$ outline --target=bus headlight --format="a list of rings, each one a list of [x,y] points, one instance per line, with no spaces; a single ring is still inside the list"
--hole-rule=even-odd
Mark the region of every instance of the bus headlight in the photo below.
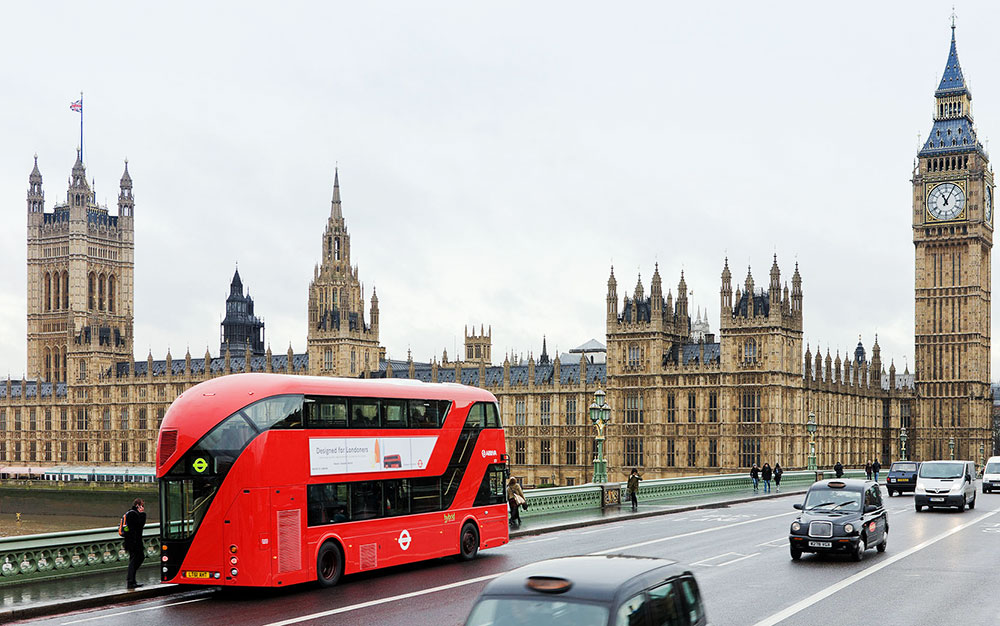
[[[238,561],[238,559],[235,555],[230,558],[230,562],[232,565],[236,565]]]
[[[238,569],[236,568],[232,568],[230,571],[231,576],[235,577],[236,576],[238,575]]]
[[[234,544],[232,544],[229,549],[232,554],[236,554],[238,551],[238,547]]]

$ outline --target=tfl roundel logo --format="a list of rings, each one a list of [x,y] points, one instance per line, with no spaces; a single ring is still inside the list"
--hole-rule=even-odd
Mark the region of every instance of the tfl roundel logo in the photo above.
[[[481,452],[483,458],[485,458],[488,456],[497,456],[497,452],[494,450],[489,450],[483,449]]]

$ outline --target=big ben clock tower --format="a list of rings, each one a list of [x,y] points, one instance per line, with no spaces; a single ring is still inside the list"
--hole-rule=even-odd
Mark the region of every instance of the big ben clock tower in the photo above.
[[[931,132],[919,153],[913,180],[913,239],[915,247],[915,381],[919,405],[912,431],[915,459],[949,458],[953,440],[955,458],[979,461],[981,445],[991,450],[990,337],[991,254],[993,230],[994,181],[987,154],[977,137],[972,114],[972,97],[959,64],[953,22],[950,52],[941,82],[935,92],[935,108]]]

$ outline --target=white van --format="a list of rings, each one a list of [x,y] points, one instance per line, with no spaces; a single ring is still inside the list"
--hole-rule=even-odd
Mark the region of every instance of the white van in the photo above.
[[[1000,456],[995,456],[988,459],[985,466],[982,481],[982,487],[983,493],[989,493],[995,490],[1000,490]]]
[[[976,471],[974,462],[958,460],[935,460],[921,463],[917,476],[917,481],[914,494],[915,511],[920,512],[924,506],[932,507],[956,507],[963,512],[967,505],[971,510],[975,507],[976,497],[975,479]]]

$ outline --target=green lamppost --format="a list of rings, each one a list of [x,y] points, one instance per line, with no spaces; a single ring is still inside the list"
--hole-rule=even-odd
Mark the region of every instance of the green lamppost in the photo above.
[[[597,444],[597,454],[594,460],[594,473],[593,482],[598,484],[607,482],[607,462],[604,456],[605,427],[610,421],[610,408],[605,401],[606,393],[602,390],[598,389],[595,393],[594,401],[589,408],[590,419],[597,430],[596,440]]]
[[[810,411],[808,415],[808,421],[806,426],[810,439],[810,450],[808,460],[808,470],[813,471],[817,470],[816,456],[814,436],[817,429],[815,412]]]
[[[905,426],[901,426],[899,436],[900,442],[901,456],[901,460],[907,460],[906,451],[906,444],[908,437]]]
[[[948,443],[950,451],[950,459],[953,460],[955,459],[955,442],[953,437],[951,437]]]
[[[981,443],[980,448],[980,468],[983,468],[985,464],[985,453],[984,444]]]

